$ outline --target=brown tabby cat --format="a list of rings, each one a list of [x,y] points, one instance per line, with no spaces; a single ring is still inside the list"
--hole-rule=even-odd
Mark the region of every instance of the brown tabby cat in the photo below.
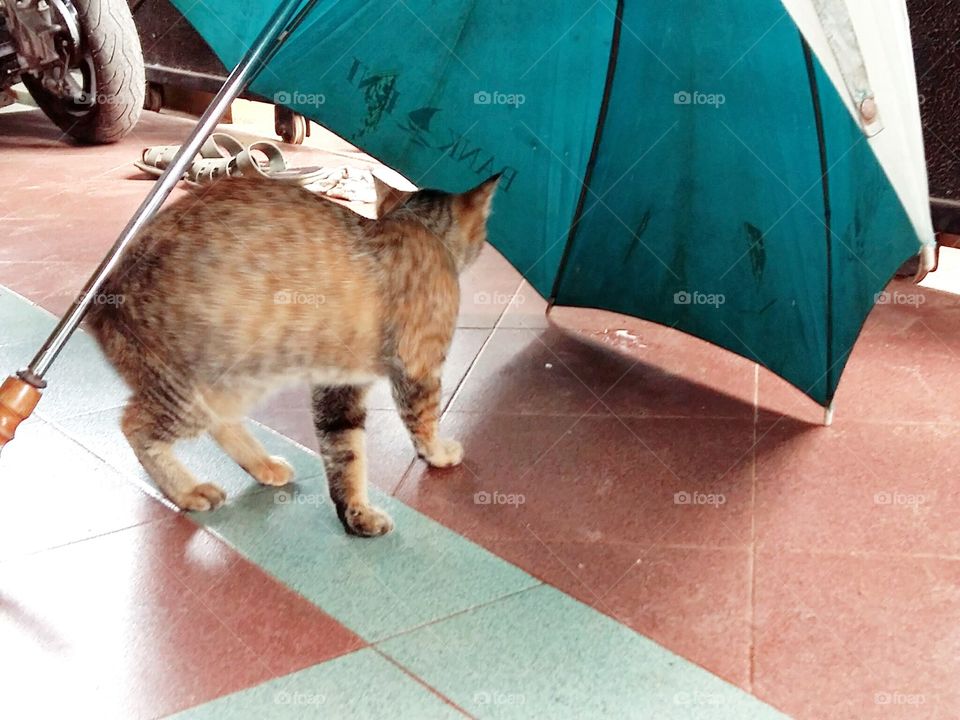
[[[225,179],[170,205],[144,229],[103,288],[102,296],[120,301],[95,305],[88,320],[104,352],[134,391],[122,419],[122,430],[143,466],[161,489],[181,509],[210,510],[224,503],[225,492],[215,484],[197,481],[172,453],[175,442],[207,431],[234,460],[262,484],[280,486],[292,480],[293,469],[282,457],[270,456],[241,423],[245,413],[265,392],[281,384],[305,378],[311,380],[315,424],[333,502],[347,532],[364,536],[382,535],[393,528],[391,517],[368,503],[365,457],[365,392],[378,377],[389,376],[397,405],[419,455],[436,468],[460,464],[461,444],[438,437],[441,368],[453,334],[459,305],[458,274],[477,257],[486,238],[486,223],[497,182],[496,177],[459,196],[429,189],[412,194],[405,203],[379,220],[369,220],[300,188],[265,181]]]

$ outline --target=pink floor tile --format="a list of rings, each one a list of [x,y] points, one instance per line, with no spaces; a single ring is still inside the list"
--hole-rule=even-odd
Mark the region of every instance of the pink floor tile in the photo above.
[[[547,314],[547,301],[524,279],[507,306],[498,326],[504,328],[517,328],[540,329],[549,327],[550,323]]]
[[[757,449],[757,483],[756,522],[758,542],[765,547],[888,553],[911,553],[960,556],[960,528],[955,521],[960,513],[960,494],[951,481],[960,473],[960,426],[916,424],[902,425],[839,422],[831,429],[808,425],[792,420],[777,420],[765,415],[759,427],[760,438]]]
[[[165,506],[146,495],[120,475],[103,466],[99,459],[50,426],[34,420],[19,427],[15,440],[3,449],[0,477],[0,562],[166,517],[170,514]]]
[[[399,498],[463,533],[495,547],[501,541],[529,538],[528,528],[549,541],[632,542],[694,545],[708,547],[746,547],[750,544],[752,496],[752,424],[732,421],[620,420],[614,418],[561,416],[530,418],[449,413],[442,424],[443,433],[464,443],[465,459],[462,467],[436,471],[416,463],[397,492]]]
[[[514,300],[521,278],[515,269],[492,247],[486,246],[475,262],[461,277],[461,303],[458,326],[462,328],[492,328],[506,309]]]
[[[956,620],[960,613],[960,561],[927,558],[850,556],[843,554],[781,553],[759,551],[756,560],[756,630],[753,692],[797,718],[919,718],[944,719],[960,717],[960,634]]]
[[[6,665],[0,713],[6,717],[73,716],[77,707],[97,707],[101,718],[158,717],[349,651],[361,641],[321,612],[249,564],[185,518],[177,517],[96,538],[0,565],[0,639],[7,655],[18,660]]]
[[[753,364],[672,330],[637,321],[619,324],[633,326],[626,336],[618,336],[606,316],[599,321],[595,332],[555,325],[545,329],[496,329],[451,407],[455,411],[518,414],[614,414],[620,416],[698,417],[730,417],[753,419],[755,376]],[[576,316],[582,327],[589,327],[586,310]]]
[[[551,312],[550,319],[567,334],[600,347],[605,352],[594,361],[594,375],[601,377],[609,364],[607,380],[617,384],[604,400],[610,411],[620,415],[695,417],[730,417],[753,418],[757,369],[754,363],[704,341],[658,324],[600,310],[558,307]],[[629,372],[621,378],[625,358],[632,364]]]
[[[493,334],[450,407],[455,411],[503,414],[578,414],[588,412],[597,402],[597,396],[603,394],[609,387],[596,391],[591,386],[597,385],[578,362],[574,341],[561,338],[559,332],[551,330],[533,331],[522,329],[497,329]]]

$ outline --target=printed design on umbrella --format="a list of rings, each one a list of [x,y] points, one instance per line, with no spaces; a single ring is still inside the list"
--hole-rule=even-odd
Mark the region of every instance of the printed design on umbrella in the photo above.
[[[452,128],[438,123],[435,128],[432,121],[443,109],[439,107],[423,106],[408,111],[396,125],[414,145],[426,149],[439,151],[441,156],[467,165],[477,178],[484,179],[497,173],[501,174],[500,192],[509,192],[518,172],[517,168],[501,164],[493,153],[468,141],[468,133],[459,133]],[[394,73],[372,71],[369,66],[358,58],[354,58],[347,74],[347,81],[360,90],[367,107],[367,113],[360,128],[349,135],[351,140],[360,143],[368,132],[377,128],[384,116],[394,115],[402,95],[398,87],[400,77]]]

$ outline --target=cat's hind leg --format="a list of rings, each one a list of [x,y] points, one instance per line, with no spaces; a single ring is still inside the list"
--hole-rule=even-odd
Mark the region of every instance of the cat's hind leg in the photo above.
[[[385,534],[393,528],[393,521],[385,512],[370,505],[367,489],[365,437],[364,427],[366,418],[365,396],[369,386],[315,386],[312,392],[314,423],[329,485],[329,491],[339,517],[348,533],[363,536],[376,536]]]
[[[246,428],[241,421],[219,421],[210,430],[211,435],[230,457],[261,484],[273,486],[284,486],[294,478],[294,469],[283,457],[270,455],[257,439]]]
[[[197,436],[205,429],[201,411],[187,402],[176,402],[174,392],[162,391],[134,397],[128,404],[124,412],[121,427],[136,456],[149,475],[165,495],[181,509],[202,511],[211,510],[223,504],[227,494],[218,486],[211,483],[200,483],[174,455],[173,447],[177,440]]]
[[[293,479],[294,469],[284,458],[270,454],[245,426],[242,419],[250,406],[260,394],[256,386],[245,386],[239,383],[233,383],[231,389],[207,388],[202,393],[211,420],[210,435],[232,459],[261,484],[272,486],[283,486]]]

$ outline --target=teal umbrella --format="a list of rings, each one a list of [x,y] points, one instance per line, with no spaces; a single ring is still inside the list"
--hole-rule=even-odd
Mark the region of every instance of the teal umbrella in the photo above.
[[[603,308],[667,324],[755,360],[827,406],[865,318],[897,267],[920,251],[922,274],[931,264],[933,238],[908,25],[903,1],[781,0],[576,1],[546,4],[529,0],[317,1],[252,84],[252,91],[316,120],[423,186],[460,191],[497,172],[503,172],[489,239],[541,294],[558,304]],[[173,0],[228,68],[237,63],[281,0]]]

